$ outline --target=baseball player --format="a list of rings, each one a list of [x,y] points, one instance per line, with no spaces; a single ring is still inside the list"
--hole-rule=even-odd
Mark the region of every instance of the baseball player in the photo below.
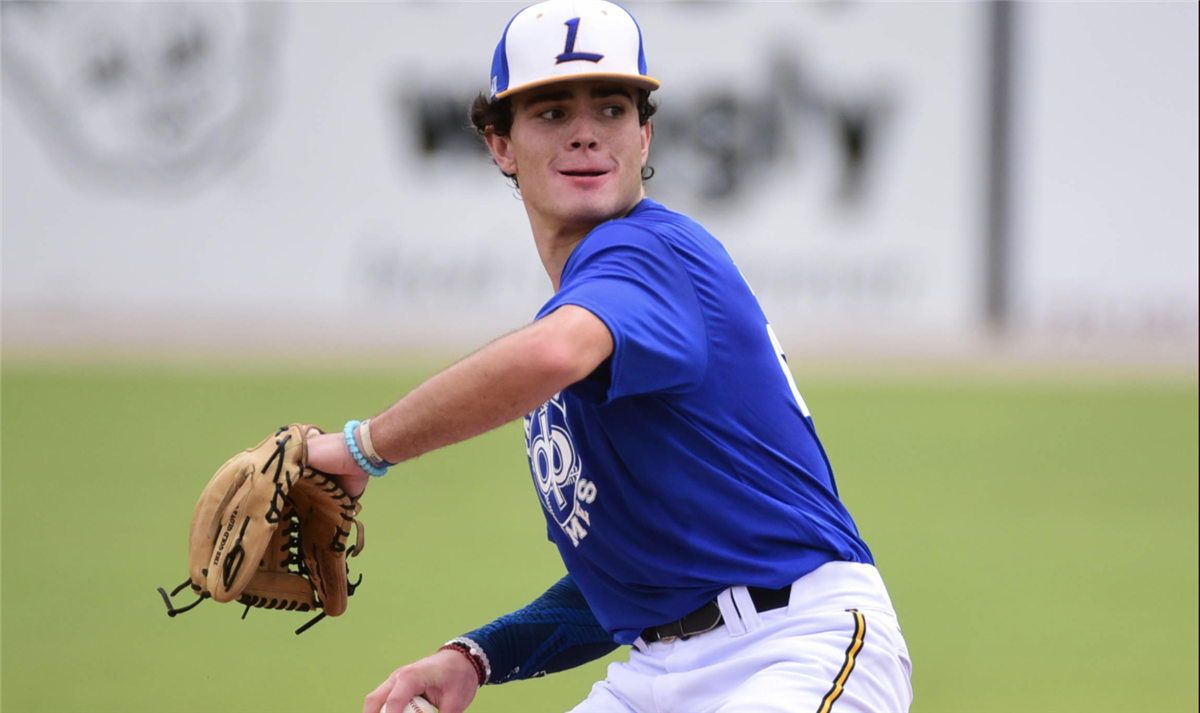
[[[501,171],[518,185],[538,252],[555,292],[530,325],[488,345],[419,386],[381,414],[309,441],[309,463],[336,475],[353,496],[391,465],[476,435],[523,416],[529,466],[546,518],[548,537],[557,545],[569,574],[526,607],[453,639],[431,656],[396,670],[365,699],[364,712],[398,711],[418,693],[447,713],[463,712],[482,685],[535,677],[580,665],[627,645],[630,659],[612,665],[575,712],[906,711],[911,703],[910,662],[889,596],[851,517],[840,501],[831,468],[781,349],[752,291],[720,242],[694,221],[645,197],[643,184],[652,132],[650,95],[660,84],[648,74],[640,29],[628,11],[602,0],[552,0],[521,10],[505,28],[495,52],[489,91],[474,102],[471,115]]]

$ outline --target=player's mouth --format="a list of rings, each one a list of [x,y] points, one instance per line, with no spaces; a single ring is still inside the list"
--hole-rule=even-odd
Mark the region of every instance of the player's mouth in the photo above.
[[[601,169],[591,168],[582,168],[584,169],[560,170],[559,173],[562,176],[572,185],[579,188],[596,188],[605,182],[610,171]]]

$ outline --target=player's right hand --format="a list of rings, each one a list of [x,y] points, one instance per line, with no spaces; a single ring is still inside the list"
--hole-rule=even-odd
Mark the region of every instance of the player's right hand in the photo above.
[[[403,710],[404,706],[416,695],[421,695],[438,708],[439,713],[462,713],[471,704],[478,690],[478,676],[473,666],[462,654],[448,650],[444,650],[396,670],[378,687],[365,697],[363,713],[380,713],[385,704],[389,712]]]

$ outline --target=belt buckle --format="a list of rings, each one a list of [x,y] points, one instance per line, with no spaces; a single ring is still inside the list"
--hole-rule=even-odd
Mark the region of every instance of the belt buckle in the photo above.
[[[674,622],[656,627],[655,630],[659,635],[656,641],[664,643],[670,643],[679,640],[686,641],[692,637],[712,631],[724,623],[717,602],[713,600],[694,612]],[[689,629],[698,621],[702,622],[699,629]],[[664,635],[660,632],[664,629],[670,629],[672,633]]]
[[[699,609],[678,621],[679,638],[685,641],[692,637],[700,635],[711,631],[723,624],[723,618],[715,599]]]
[[[715,629],[724,623],[722,616],[719,615],[707,628],[697,631],[691,632],[690,634],[683,637],[685,640],[691,636],[695,636],[706,633]]]
[[[688,636],[684,629],[684,620],[680,619],[667,625],[663,625],[660,629],[669,627],[675,631],[667,636],[660,636],[659,641],[663,643],[670,643],[679,639],[686,640]]]

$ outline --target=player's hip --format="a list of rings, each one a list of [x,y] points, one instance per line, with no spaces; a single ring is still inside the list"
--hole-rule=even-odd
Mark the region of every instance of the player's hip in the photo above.
[[[597,684],[588,700],[575,710],[579,713],[624,708],[634,711],[686,710],[695,712],[778,711],[905,711],[911,701],[911,661],[892,605],[877,571],[870,565],[831,562],[794,583],[787,606],[759,612],[750,607],[743,588],[734,587],[718,598],[724,623],[709,632],[682,639],[647,644],[639,639],[628,661],[611,665],[606,680]]]
[[[822,646],[822,642],[832,642],[838,651],[845,652],[848,646],[846,637],[870,638],[885,649],[907,653],[896,613],[878,570],[873,565],[845,562],[831,562],[802,577],[791,585],[786,605],[761,612],[745,587],[731,587],[716,598],[722,623],[710,632],[671,642],[646,643],[640,640],[634,646],[638,653],[662,658],[670,663],[667,669],[678,670],[705,666],[709,661],[726,659],[752,650],[776,648],[771,642],[783,642],[792,647]]]

